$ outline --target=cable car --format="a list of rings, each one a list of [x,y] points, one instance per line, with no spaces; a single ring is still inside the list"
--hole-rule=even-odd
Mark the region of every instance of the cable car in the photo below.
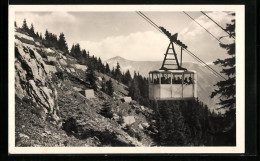
[[[197,97],[197,75],[195,71],[175,70],[171,70],[167,71],[163,70],[155,70],[149,72],[149,99],[154,100],[184,100],[193,99]]]
[[[161,31],[166,32],[165,33],[170,40],[170,42],[165,55],[161,68],[159,70],[149,71],[149,99],[152,100],[189,100],[197,98],[197,75],[196,71],[188,70],[182,67],[182,50],[187,48],[187,46],[177,39],[178,34],[177,33],[172,36],[169,32],[162,27],[160,27]],[[181,58],[180,65],[174,47],[174,43],[181,47]]]

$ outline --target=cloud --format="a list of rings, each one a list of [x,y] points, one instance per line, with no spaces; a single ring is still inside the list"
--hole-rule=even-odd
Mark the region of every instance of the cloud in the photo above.
[[[168,45],[169,41],[165,36],[158,32],[149,31],[145,32],[138,32],[123,36],[109,37],[97,42],[85,41],[81,41],[80,45],[90,51],[90,53],[100,57],[104,60],[108,59],[115,56],[121,56],[127,59],[134,60],[153,60],[157,61],[159,60],[163,60],[164,54]],[[226,50],[220,47],[218,42],[213,38],[203,29],[199,25],[194,22],[189,23],[179,34],[179,39],[187,45],[189,50],[191,51],[204,61],[209,63],[214,61],[219,58],[223,58],[227,57]],[[227,34],[215,24],[203,15],[195,19],[213,34],[219,37]],[[232,16],[225,12],[212,12],[206,14],[217,22],[222,26],[225,27],[227,23],[231,22]],[[195,61],[192,57],[185,53],[183,55],[183,61]],[[179,57],[180,49],[176,47],[176,51]],[[228,37],[226,40],[221,40],[224,42],[231,41]]]
[[[165,52],[167,46],[169,42],[165,36],[159,33],[152,31],[148,31],[144,32],[140,32],[134,33],[124,36],[108,37],[98,42],[85,41],[81,41],[80,44],[83,48],[85,48],[90,51],[90,54],[93,54],[100,57],[104,60],[106,60],[112,57],[116,56],[120,56],[127,59],[132,60],[162,60],[163,52]]]
[[[102,25],[97,26],[92,24],[94,22],[101,22],[92,17],[85,18],[88,14],[84,15],[86,16],[64,12],[18,12],[14,15],[18,26],[22,26],[22,23],[25,17],[29,26],[33,23],[36,31],[40,32],[44,35],[46,28],[51,32],[59,35],[60,31],[64,33],[69,46],[69,47],[74,43],[79,42],[82,48],[90,51],[90,54],[100,57],[103,61],[115,56],[121,56],[127,59],[134,60],[141,60],[162,61],[169,42],[167,38],[156,30],[149,31],[141,30],[144,32],[136,32],[134,25],[132,26],[113,26],[120,31],[127,31],[129,32],[116,33],[108,30],[111,26],[107,26],[105,22],[101,21]],[[219,58],[225,58],[227,55],[225,50],[220,47],[218,42],[196,23],[190,20],[190,24],[175,24],[173,25],[185,26],[179,33],[179,39],[188,46],[188,49],[198,56],[198,57],[207,62],[211,62]],[[211,32],[218,37],[228,35],[223,31],[204,15],[200,15],[196,20]],[[208,15],[223,27],[231,21],[232,17],[226,12],[207,12]],[[183,61],[196,61],[191,57],[185,53],[183,55]],[[179,57],[180,50],[177,46],[176,51]],[[90,39],[94,37],[100,37],[97,39]],[[228,37],[224,42],[230,40]]]
[[[23,20],[26,19],[28,27],[29,25],[29,28],[32,22],[36,31],[43,34],[43,36],[47,28],[50,32],[59,35],[60,32],[64,32],[66,37],[66,34],[70,34],[72,29],[75,24],[76,27],[78,22],[75,16],[66,12],[36,12],[16,12],[15,15],[15,20],[17,23],[18,27],[21,27],[23,23]]]
[[[201,27],[193,21],[192,23],[191,23],[185,28],[180,32],[179,36],[180,40],[184,42],[188,46],[189,50],[193,52],[199,57],[203,60],[207,62],[211,62],[219,58],[225,58],[229,55],[226,54],[226,50],[222,48],[219,46],[219,42],[216,40],[208,33]],[[195,20],[199,23],[215,36],[218,38],[222,36],[226,36],[228,34],[225,32],[213,22],[206,17],[205,15],[202,15]],[[227,12],[211,12],[206,14],[210,17],[224,28],[226,27],[226,24],[231,22],[231,21],[234,17],[228,14],[230,13]],[[222,43],[230,43],[234,40],[227,37],[222,39],[221,38]],[[184,58],[185,61],[185,58],[189,60],[189,59],[186,55]]]

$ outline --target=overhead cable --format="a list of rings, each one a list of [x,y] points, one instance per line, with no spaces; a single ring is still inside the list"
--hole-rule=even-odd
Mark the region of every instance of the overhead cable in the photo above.
[[[227,32],[224,28],[215,21],[205,13],[202,11],[200,12],[203,14],[213,22],[218,26],[224,31],[229,34],[229,36],[235,39],[236,38],[232,35],[230,34],[232,33]]]
[[[212,68],[198,57],[190,51],[188,49],[184,49],[184,51],[194,58],[195,60],[202,64],[203,64],[204,67],[213,72],[214,75],[225,80],[227,79],[224,77],[219,73]],[[150,19],[142,13],[140,11],[136,13],[138,13],[138,15],[139,15],[144,19],[150,24],[158,30],[164,35],[165,35],[155,23]],[[174,42],[176,45],[180,46],[180,45]],[[217,40],[221,43],[218,39]]]
[[[187,13],[184,11],[182,12],[185,14],[191,19],[195,22],[201,27],[215,39],[220,43],[223,44],[220,40],[209,31],[198,22]]]

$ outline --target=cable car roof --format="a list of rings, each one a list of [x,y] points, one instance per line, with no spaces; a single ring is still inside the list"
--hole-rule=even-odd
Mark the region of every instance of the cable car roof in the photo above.
[[[155,71],[150,71],[149,74],[157,73],[170,74],[183,74],[181,73],[187,74],[196,73],[196,71],[190,70],[153,70]]]

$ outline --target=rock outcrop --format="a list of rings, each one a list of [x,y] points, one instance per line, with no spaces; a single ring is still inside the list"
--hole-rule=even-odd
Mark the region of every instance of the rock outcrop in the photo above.
[[[22,32],[15,31],[15,93],[16,97],[15,108],[16,146],[150,146],[153,140],[145,133],[144,128],[140,129],[138,125],[143,122],[147,122],[146,116],[139,111],[140,105],[131,103],[130,99],[123,102],[120,100],[128,94],[127,87],[117,82],[107,75],[96,72],[97,76],[106,80],[112,80],[116,95],[111,97],[100,90],[94,91],[92,89],[91,99],[81,94],[82,89],[84,91],[88,89],[88,82],[86,82],[86,73],[87,65],[78,64],[76,59],[69,55],[65,56],[62,52],[53,48],[47,48],[40,42]],[[99,114],[104,102],[109,102],[113,118],[107,118]],[[100,79],[96,81],[100,86],[103,80]],[[127,130],[124,128],[125,124],[129,125]]]

